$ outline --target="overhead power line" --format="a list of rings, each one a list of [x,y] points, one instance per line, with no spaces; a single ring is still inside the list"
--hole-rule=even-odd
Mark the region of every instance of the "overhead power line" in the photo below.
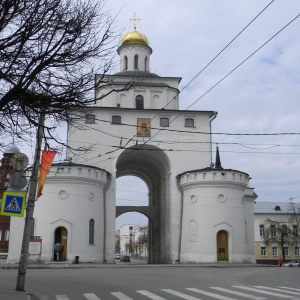
[[[215,132],[206,132],[198,131],[182,130],[172,129],[165,127],[161,128],[153,127],[149,127],[149,129],[154,130],[162,131],[166,131],[182,133],[202,134],[209,135],[220,135],[241,136],[267,136],[288,135],[300,135],[300,132],[288,132],[266,133],[237,133]],[[120,126],[126,126],[138,128],[137,124],[120,123],[115,125]],[[94,127],[89,127],[89,129],[94,129],[92,130],[98,131],[111,136],[113,137],[117,137],[118,139],[118,136],[103,131],[103,130],[92,128]],[[111,121],[109,120],[97,119],[97,118],[94,120],[101,122],[107,123],[111,123]],[[134,137],[130,138],[120,137],[119,138],[127,139],[130,141],[132,141]],[[155,135],[151,137],[150,136],[148,141],[152,140]]]
[[[222,78],[208,90],[190,105],[186,108],[186,110],[193,106],[196,103],[213,89],[236,70],[250,58],[255,54],[268,43],[275,37],[280,33],[286,28],[300,16],[300,14],[297,15],[297,16],[288,23],[270,38],[252,53],[240,63],[233,69]]]

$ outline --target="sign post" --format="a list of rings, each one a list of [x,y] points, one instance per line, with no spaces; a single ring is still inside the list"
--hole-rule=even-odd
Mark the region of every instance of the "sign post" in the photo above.
[[[26,194],[19,192],[7,192],[7,191],[3,193],[3,197],[1,206],[0,215],[15,217],[23,217],[24,215],[26,199]]]

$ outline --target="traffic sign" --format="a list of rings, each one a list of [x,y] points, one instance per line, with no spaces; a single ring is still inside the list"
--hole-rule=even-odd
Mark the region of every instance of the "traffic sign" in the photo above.
[[[18,217],[24,217],[26,194],[22,193],[12,192],[4,192],[3,195],[1,207],[0,215]]]
[[[16,190],[20,190],[24,188],[27,184],[28,182],[26,176],[27,175],[23,172],[14,172],[16,173],[12,174],[10,179],[9,180],[9,187],[10,187]]]
[[[13,155],[10,161],[11,166],[13,167],[15,171],[21,171],[25,168],[26,168],[29,162],[29,161],[28,157],[24,154],[22,153],[18,153]]]

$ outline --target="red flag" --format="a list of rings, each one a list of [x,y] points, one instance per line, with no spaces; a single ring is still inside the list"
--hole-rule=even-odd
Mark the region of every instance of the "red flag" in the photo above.
[[[38,184],[38,189],[37,198],[41,196],[42,194],[42,190],[43,190],[46,179],[47,176],[53,161],[56,154],[56,151],[51,151],[43,150],[42,153],[42,160],[40,168],[40,176]]]

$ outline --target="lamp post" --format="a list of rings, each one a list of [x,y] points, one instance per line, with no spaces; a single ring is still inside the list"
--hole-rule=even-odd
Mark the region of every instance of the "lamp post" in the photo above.
[[[17,278],[16,291],[24,291],[25,283],[28,258],[29,246],[31,231],[34,225],[34,220],[33,216],[35,204],[37,187],[38,183],[39,162],[40,162],[41,149],[45,119],[45,114],[40,112],[38,131],[37,129],[36,142],[35,153],[33,166],[30,181],[28,197],[26,211],[25,222],[23,236],[21,252],[19,263],[18,274]]]

